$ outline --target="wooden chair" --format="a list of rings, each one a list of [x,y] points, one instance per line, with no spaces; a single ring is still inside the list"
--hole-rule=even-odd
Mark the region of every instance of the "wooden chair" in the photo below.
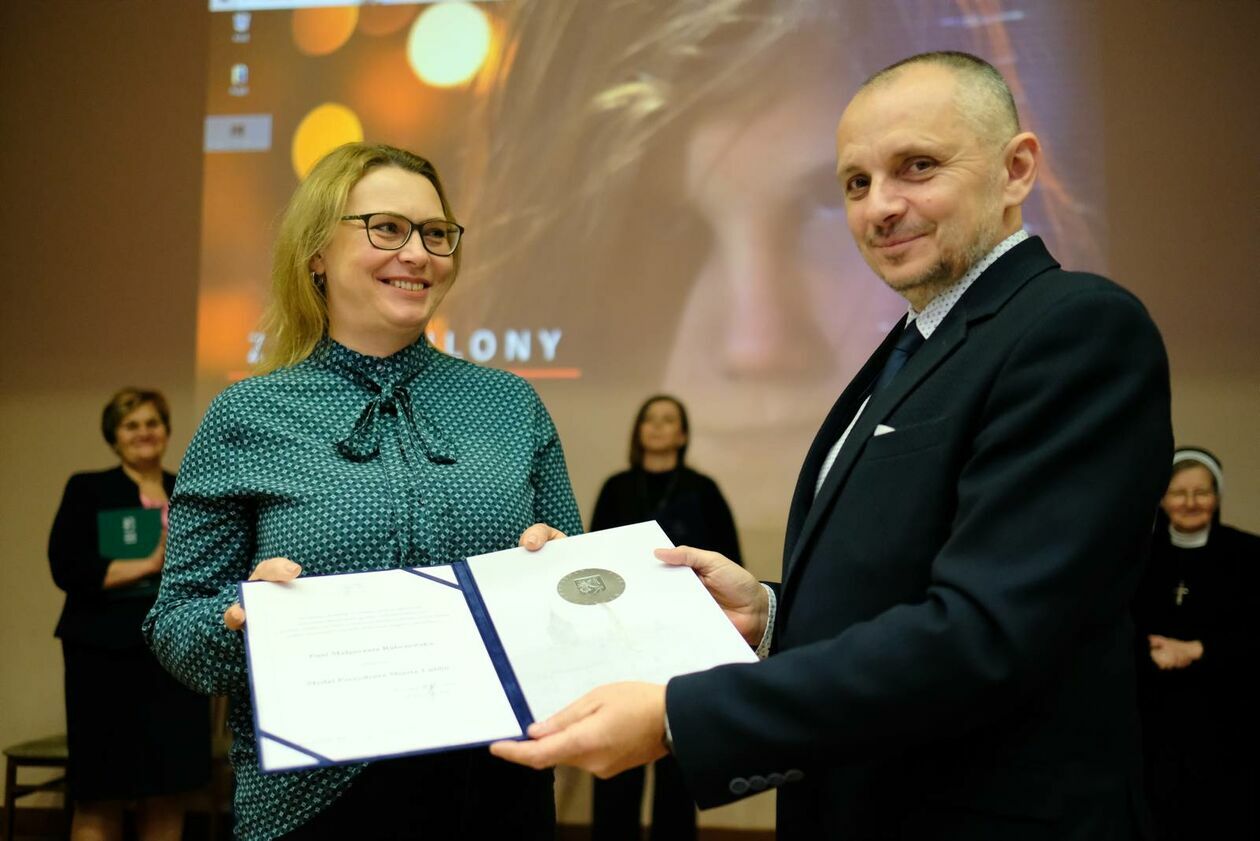
[[[59,792],[62,796],[64,824],[64,832],[68,835],[72,812],[71,804],[66,792],[66,770],[68,759],[67,739],[63,733],[53,736],[8,746],[3,751],[6,758],[6,780],[5,785],[3,834],[0,841],[13,841],[16,822],[16,803],[17,799],[36,792],[49,791]],[[61,768],[61,774],[51,779],[35,783],[22,783],[18,781],[18,770],[25,768]]]
[[[73,811],[66,789],[65,773],[68,759],[67,739],[63,734],[13,745],[5,748],[6,766],[3,830],[0,841],[13,841],[16,822],[15,800],[42,791],[59,792],[62,796],[64,819],[64,834],[68,837]],[[228,698],[221,696],[211,698],[211,781],[208,792],[207,832],[210,841],[218,841],[224,832],[220,825],[225,813],[231,814],[233,774],[228,756],[232,740],[230,729],[227,724]],[[42,782],[26,783],[17,781],[18,771],[24,768],[60,768],[61,774]]]

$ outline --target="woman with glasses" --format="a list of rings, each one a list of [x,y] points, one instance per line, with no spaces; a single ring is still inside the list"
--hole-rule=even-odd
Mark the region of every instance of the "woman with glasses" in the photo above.
[[[450,563],[474,554],[513,547],[526,526],[545,521],[570,534],[582,530],[555,427],[533,389],[518,377],[441,354],[427,342],[424,329],[459,274],[462,234],[432,163],[394,147],[356,143],[337,148],[316,165],[295,192],[282,218],[272,271],[273,295],[265,323],[267,337],[260,374],[233,385],[215,399],[187,452],[173,500],[164,586],[144,628],[159,659],[181,680],[203,692],[230,694],[236,780],[235,812],[238,838],[552,838],[555,823],[552,774],[507,765],[478,749],[263,776],[259,771],[241,630],[246,618],[236,599],[236,582]]]
[[[1255,824],[1250,805],[1257,781],[1254,769],[1258,732],[1251,676],[1260,653],[1255,618],[1260,583],[1260,538],[1219,522],[1223,475],[1220,461],[1206,449],[1186,447],[1176,450],[1169,487],[1161,503],[1162,516],[1157,522],[1150,565],[1134,606],[1139,645],[1139,699],[1142,713],[1147,784],[1159,839],[1233,838],[1239,827]]]

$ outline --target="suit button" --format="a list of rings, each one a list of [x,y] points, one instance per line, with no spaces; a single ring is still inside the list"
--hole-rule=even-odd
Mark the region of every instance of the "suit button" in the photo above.
[[[749,781],[740,777],[738,777],[731,780],[729,784],[729,789],[732,794],[739,795],[746,794],[749,790]]]
[[[757,792],[764,791],[767,787],[767,781],[765,777],[758,775],[753,775],[748,780],[748,784],[750,789]]]
[[[778,787],[784,784],[786,780],[785,776],[777,772],[769,774],[766,779],[770,787]]]
[[[802,771],[798,769],[789,769],[784,775],[785,782],[790,783],[798,782],[804,778],[804,775]]]

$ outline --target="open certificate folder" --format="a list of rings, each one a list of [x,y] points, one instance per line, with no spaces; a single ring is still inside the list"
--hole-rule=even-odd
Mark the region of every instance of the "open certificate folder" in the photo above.
[[[261,769],[266,773],[488,744],[498,739],[522,737],[530,722],[546,718],[598,685],[625,680],[658,682],[725,663],[754,662],[756,657],[689,568],[664,565],[651,550],[672,545],[655,521],[550,542],[538,552],[514,549],[474,557],[451,565],[302,578],[289,583],[245,582],[239,586],[247,618],[245,638]]]

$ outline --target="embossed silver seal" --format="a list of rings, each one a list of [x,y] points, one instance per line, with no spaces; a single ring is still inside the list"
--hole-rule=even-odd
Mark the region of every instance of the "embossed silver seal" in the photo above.
[[[571,603],[582,605],[590,605],[611,602],[623,594],[625,590],[625,580],[616,573],[605,569],[591,568],[574,571],[563,576],[557,584],[557,591],[560,596]]]

